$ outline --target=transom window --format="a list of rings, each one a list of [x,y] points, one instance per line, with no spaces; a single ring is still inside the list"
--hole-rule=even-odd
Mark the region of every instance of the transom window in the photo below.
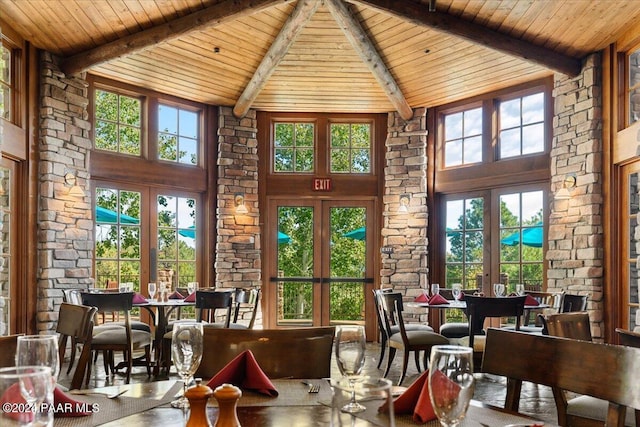
[[[627,100],[628,98],[629,120],[629,125],[634,123],[640,119],[640,49],[635,51],[628,56],[628,75],[629,73],[628,91]]]
[[[444,120],[444,136],[445,158],[445,167],[459,166],[474,163],[478,163],[482,161],[482,108],[475,108],[468,110],[445,115]]]
[[[500,158],[502,159],[543,152],[544,148],[544,93],[538,93],[500,102],[499,110],[499,122],[500,126],[499,135]]]
[[[12,66],[12,59],[11,50],[0,43],[0,117],[6,120],[11,120],[11,113],[12,107],[11,103],[12,95],[12,76],[11,72]]]
[[[96,89],[95,94],[95,148],[101,150],[137,156],[141,156],[141,103],[139,99],[112,92]]]
[[[180,108],[161,104],[158,109],[158,156],[160,160],[170,161],[187,164],[198,165],[198,150],[199,144],[198,139],[198,113]]]
[[[276,123],[274,134],[274,172],[303,173],[309,173],[314,171],[314,163],[315,135],[313,123]]]
[[[330,146],[331,156],[330,171],[333,173],[369,173],[371,170],[371,128],[370,124],[353,124],[345,123],[343,124],[330,124],[330,131],[331,137]]]

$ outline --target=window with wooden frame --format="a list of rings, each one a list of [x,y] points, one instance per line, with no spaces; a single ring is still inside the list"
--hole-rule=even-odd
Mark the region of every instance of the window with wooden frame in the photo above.
[[[549,160],[552,117],[551,80],[540,80],[438,108],[430,121],[434,136],[432,140],[435,145],[433,214],[431,223],[434,224],[432,246],[432,281],[451,287],[451,283],[462,283],[467,290],[482,286],[489,291],[491,283],[501,281],[508,276],[508,289],[515,290],[516,283],[523,283],[530,289],[544,288],[544,238],[548,214]]]
[[[640,47],[626,55],[626,66],[625,68],[627,76],[626,81],[626,94],[628,114],[628,120],[627,125],[630,125],[636,122],[640,119]]]

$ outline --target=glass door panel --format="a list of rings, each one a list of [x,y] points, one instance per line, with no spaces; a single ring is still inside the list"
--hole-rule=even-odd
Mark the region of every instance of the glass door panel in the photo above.
[[[12,325],[11,321],[16,304],[16,292],[14,282],[12,279],[12,242],[11,227],[13,215],[13,208],[10,195],[13,183],[12,169],[3,165],[9,161],[0,160],[3,164],[0,165],[0,336],[8,335],[14,331],[16,325]]]

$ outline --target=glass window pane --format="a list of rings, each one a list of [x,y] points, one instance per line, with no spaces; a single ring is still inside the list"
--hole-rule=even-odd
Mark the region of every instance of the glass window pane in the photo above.
[[[457,166],[462,164],[462,146],[463,148],[462,140],[452,140],[454,141],[447,142],[445,146],[445,167]]]
[[[520,139],[520,127],[515,129],[508,130],[500,132],[500,158],[506,158],[518,156],[520,155],[520,150],[521,146]]]
[[[630,91],[628,95],[629,113],[629,124],[635,123],[640,117],[640,50],[637,50],[629,55],[628,63],[629,73],[629,89]]]
[[[522,121],[523,125],[543,122],[544,118],[544,93],[538,93],[532,95],[526,96],[522,98]]]
[[[544,125],[541,123],[532,125],[523,127],[523,140],[522,153],[523,155],[535,153],[539,152],[544,151]]]
[[[330,171],[333,173],[365,173],[370,172],[371,145],[369,124],[337,124],[333,123],[330,125],[331,139],[330,145],[332,149]]]
[[[464,158],[464,163],[467,164],[474,163],[478,163],[482,162],[482,139],[479,135],[478,137],[465,138],[464,143],[464,151],[465,149]]]
[[[105,150],[139,157],[142,151],[141,144],[141,103],[139,99],[103,90],[95,90],[95,107],[94,115],[95,129],[95,148],[99,150]]]
[[[462,113],[456,113],[454,114],[450,114],[445,116],[445,140],[448,141],[462,138],[463,134],[462,117]]]
[[[444,144],[445,148],[444,165],[448,167],[463,165],[480,162],[482,161],[482,108],[475,108],[458,113],[448,114],[444,116],[445,127]]]
[[[198,138],[199,116],[197,112],[189,111],[179,107],[169,106],[160,104],[158,107],[159,130],[158,135],[158,158],[162,160],[176,162],[184,164],[194,165],[198,164],[198,150],[200,142]]]
[[[499,107],[499,148],[500,158],[509,158],[544,151],[544,93],[540,92],[519,98],[502,101]]]
[[[160,132],[174,134],[174,135],[178,133],[178,113],[177,109],[172,107],[160,104],[158,107],[158,129]]]
[[[313,123],[274,123],[274,148],[273,169],[275,173],[279,172],[310,173],[314,171],[315,158],[314,127]]]
[[[500,129],[507,129],[516,127],[520,126],[521,121],[520,112],[520,98],[500,103]]]

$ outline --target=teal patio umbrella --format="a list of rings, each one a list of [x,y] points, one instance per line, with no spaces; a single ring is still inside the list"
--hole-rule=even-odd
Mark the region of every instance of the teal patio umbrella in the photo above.
[[[278,244],[285,244],[290,243],[291,239],[288,235],[279,231],[278,232]]]
[[[543,244],[543,226],[538,226],[534,227],[528,228],[523,229],[522,233],[518,231],[502,239],[501,240],[501,244],[512,246],[519,245],[517,244],[521,243],[526,246],[540,248]]]
[[[362,227],[358,228],[343,234],[342,236],[344,237],[351,238],[357,240],[363,240],[363,242],[366,238],[366,229],[365,227]]]
[[[96,221],[103,223],[109,223],[116,224],[118,221],[118,214],[114,211],[100,206],[96,206]],[[124,214],[119,214],[120,224],[140,224],[140,220]]]

